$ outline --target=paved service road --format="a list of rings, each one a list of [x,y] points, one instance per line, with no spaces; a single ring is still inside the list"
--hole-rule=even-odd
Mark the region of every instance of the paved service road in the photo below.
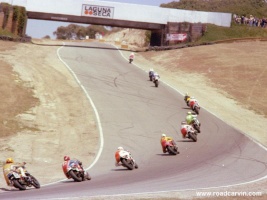
[[[76,183],[72,181],[67,181],[44,187],[38,190],[34,189],[22,192],[18,191],[0,193],[0,199],[20,199],[55,198],[136,193],[191,189],[224,186],[256,180],[267,175],[267,169],[266,165],[267,155],[266,150],[246,137],[234,128],[229,126],[202,108],[200,112],[199,119],[202,124],[201,132],[198,136],[198,142],[192,142],[187,139],[182,139],[180,132],[180,123],[185,117],[188,110],[181,95],[173,89],[162,83],[157,88],[149,81],[147,73],[136,67],[123,58],[118,51],[105,44],[90,43],[91,46],[98,46],[102,48],[65,47],[59,51],[61,57],[75,73],[95,104],[102,124],[104,139],[104,148],[98,161],[89,171],[92,177],[91,181]],[[114,166],[114,154],[118,146],[122,146],[131,151],[139,166],[137,170],[130,171],[125,168]],[[181,153],[176,156],[170,156],[162,153],[160,142],[161,133],[174,137]]]

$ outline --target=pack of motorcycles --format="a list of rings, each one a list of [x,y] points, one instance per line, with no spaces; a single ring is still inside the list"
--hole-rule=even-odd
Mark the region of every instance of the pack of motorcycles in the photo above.
[[[21,190],[26,190],[26,187],[34,187],[38,189],[40,188],[40,184],[37,179],[33,176],[27,171],[25,170],[26,177],[24,177],[16,171],[13,171],[8,174],[8,178],[10,181],[12,186]],[[91,180],[91,177],[88,172],[84,171],[82,167],[76,162],[71,160],[64,163],[62,167],[63,172],[68,179],[72,179],[77,182],[79,182],[87,180]],[[200,133],[200,123],[196,117],[194,117],[193,122],[190,128],[185,132],[181,132],[184,138],[192,139],[195,143],[197,140],[197,133]],[[120,154],[122,166],[130,170],[137,169],[138,167],[137,163],[133,158],[130,152],[126,151],[122,151]],[[166,150],[170,155],[174,155],[178,154],[178,147],[171,141],[166,141],[161,144]],[[197,101],[190,101],[188,102],[185,97],[186,104],[197,114],[199,114],[200,107]],[[158,87],[159,79],[155,78],[153,72],[149,71],[149,78],[155,85],[155,87]]]

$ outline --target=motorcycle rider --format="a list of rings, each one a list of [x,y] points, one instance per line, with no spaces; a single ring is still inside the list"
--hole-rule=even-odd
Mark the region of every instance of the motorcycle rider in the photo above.
[[[161,135],[160,144],[161,142],[162,148],[163,153],[166,153],[167,152],[165,147],[162,145],[163,143],[163,141],[171,141],[175,148],[177,152],[177,154],[178,152],[179,154],[178,149],[175,142],[172,137],[167,137],[166,134],[162,133],[164,134]]]
[[[154,71],[152,67],[149,71],[149,77],[152,77],[153,78],[155,72]]]
[[[198,117],[197,116],[196,113],[193,112],[193,113],[189,111],[187,114],[186,119],[186,121],[188,125],[192,125],[194,120],[194,118]]]
[[[186,124],[188,123],[184,121],[180,123],[182,124],[181,125],[180,130],[183,136],[183,138],[186,138],[187,136],[188,131],[191,131],[195,133],[196,135],[197,133],[197,132],[193,127],[192,125]]]
[[[198,100],[194,98],[196,97],[190,97],[189,101],[188,102],[189,107],[192,103],[192,101],[194,105],[197,101]]]
[[[83,167],[82,162],[77,159],[70,159],[70,157],[66,155],[64,157],[64,161],[62,165],[63,166],[66,161],[74,162],[79,164],[83,171],[85,172],[84,168]]]
[[[135,56],[133,52],[132,52],[129,57],[129,62],[130,64],[133,60]]]
[[[25,178],[28,178],[25,173],[25,168],[24,170],[26,163],[27,162],[19,163],[14,163],[14,160],[11,158],[7,158],[6,161],[5,165],[3,167],[3,171],[4,175],[7,185],[11,185],[10,181],[7,176],[11,171],[15,171],[20,174]]]
[[[120,159],[121,158],[120,156],[120,152],[122,151],[127,151],[129,154],[131,158],[131,152],[127,150],[126,150],[122,147],[120,147],[122,146],[118,147],[115,153],[115,165],[116,167],[120,166],[124,165],[123,164]],[[138,166],[133,158],[132,159],[134,163],[134,166],[137,170]]]
[[[186,102],[187,106],[189,106],[190,97],[188,93],[186,93],[184,97],[184,101]]]
[[[115,166],[121,166],[122,164],[120,160],[120,152],[125,150],[124,149],[124,148],[120,146],[121,147],[118,147],[116,152],[115,153]]]
[[[156,79],[156,76],[159,80],[160,77],[158,73],[156,72],[154,72],[153,81]]]

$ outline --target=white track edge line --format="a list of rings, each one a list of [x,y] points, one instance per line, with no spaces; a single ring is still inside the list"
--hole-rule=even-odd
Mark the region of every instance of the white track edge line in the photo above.
[[[100,138],[100,145],[99,150],[94,160],[89,167],[84,170],[88,170],[90,169],[96,164],[100,157],[104,147],[104,142],[103,131],[99,114],[93,101],[84,87],[81,83],[77,76],[76,75],[73,71],[67,64],[65,61],[63,61],[59,54],[59,52],[65,45],[65,43],[62,44],[64,45],[57,49],[57,55],[59,59],[65,66],[70,72],[73,76],[75,80],[79,85],[82,89],[90,103],[94,111],[98,126]],[[43,186],[53,185],[53,184],[61,182],[68,179],[64,179],[54,182],[42,185]]]

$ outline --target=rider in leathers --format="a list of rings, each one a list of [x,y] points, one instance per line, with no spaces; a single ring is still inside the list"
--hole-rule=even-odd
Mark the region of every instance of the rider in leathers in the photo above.
[[[193,127],[192,125],[186,124],[188,123],[184,121],[180,123],[182,124],[181,125],[180,130],[183,136],[183,138],[185,138],[189,135],[186,134],[190,131],[195,132],[193,133],[197,133],[197,132]]]
[[[186,121],[188,125],[192,125],[193,123],[194,118],[198,117],[197,116],[195,113],[189,112],[188,112],[186,117]]]
[[[184,101],[186,102],[187,106],[189,106],[189,103],[190,97],[188,93],[186,93],[184,97]]]
[[[172,137],[167,137],[166,134],[162,134],[161,137],[160,142],[162,146],[162,150],[164,154],[165,153],[167,152],[166,149],[162,144],[162,143],[164,140],[167,141],[171,141],[174,146],[176,149],[177,150],[178,149],[175,142]]]
[[[24,177],[26,178],[27,177],[25,173],[25,166],[26,162],[20,163],[14,163],[13,159],[12,158],[8,158],[6,161],[6,163],[3,167],[3,171],[4,175],[7,185],[11,185],[10,181],[7,176],[11,171],[15,171],[20,174]]]

